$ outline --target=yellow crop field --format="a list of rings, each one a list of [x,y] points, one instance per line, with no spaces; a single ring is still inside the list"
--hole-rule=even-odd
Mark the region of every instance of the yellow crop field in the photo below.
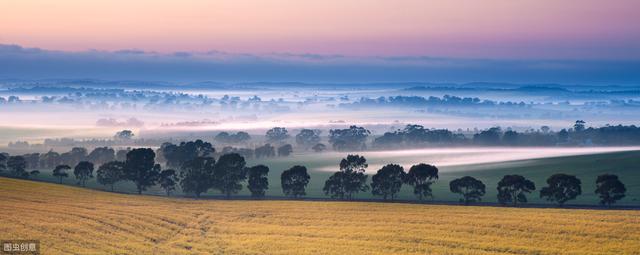
[[[116,194],[51,184],[0,178],[0,239],[38,239],[41,243],[43,254],[257,254],[640,254],[640,211],[606,210],[542,209],[501,208],[352,202],[274,201],[235,201],[199,200]]]

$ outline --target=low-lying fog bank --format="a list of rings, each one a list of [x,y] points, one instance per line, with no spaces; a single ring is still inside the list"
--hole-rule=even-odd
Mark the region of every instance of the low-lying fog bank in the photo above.
[[[392,163],[402,165],[406,170],[415,164],[422,163],[432,164],[438,167],[468,165],[523,160],[567,156],[597,154],[603,153],[640,150],[640,146],[634,146],[632,147],[598,147],[544,148],[537,147],[533,148],[482,147],[466,148],[437,148],[409,150],[378,151],[356,152],[351,153],[358,154],[365,156],[369,164],[367,172],[374,173],[384,165]],[[329,153],[306,155],[298,155],[291,160],[306,162],[313,162],[319,164],[325,163],[320,167],[311,169],[321,171],[337,171],[339,160],[349,154],[345,152],[327,152]],[[304,156],[304,160],[300,158]],[[327,165],[329,161],[331,165]]]

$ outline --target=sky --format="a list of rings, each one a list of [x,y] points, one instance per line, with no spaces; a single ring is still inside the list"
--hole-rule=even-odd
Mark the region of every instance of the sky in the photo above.
[[[269,80],[298,80],[302,77],[311,80],[379,81],[402,80],[464,81],[483,80],[530,82],[635,83],[639,81],[637,72],[640,59],[640,1],[632,0],[603,1],[599,0],[451,0],[443,1],[421,0],[335,0],[313,1],[285,0],[237,0],[229,1],[179,0],[94,0],[1,0],[0,9],[0,64],[13,66],[0,71],[0,77],[10,78],[35,77],[78,77],[151,79],[153,74],[179,69],[194,74],[159,74],[158,79]],[[119,62],[139,67],[144,74],[128,72],[117,67]],[[108,76],[91,67],[107,69]],[[287,71],[297,67],[305,70]],[[81,66],[82,72],[72,70]]]

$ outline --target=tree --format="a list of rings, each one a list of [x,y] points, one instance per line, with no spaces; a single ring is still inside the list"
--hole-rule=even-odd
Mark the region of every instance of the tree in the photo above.
[[[289,169],[282,172],[281,177],[281,184],[283,192],[286,196],[291,196],[295,198],[306,195],[305,189],[309,181],[310,177],[307,172],[307,168],[299,165],[295,165]]]
[[[6,170],[7,166],[6,167],[6,162],[8,158],[8,156],[2,153],[0,153],[0,172],[1,172],[5,170]]]
[[[326,195],[330,195],[334,198],[345,199],[352,199],[353,194],[362,191],[367,191],[369,187],[367,186],[366,181],[368,176],[365,175],[365,171],[368,166],[364,157],[357,155],[348,155],[347,158],[343,158],[340,163],[340,170],[332,175],[325,183],[323,190]]]
[[[308,149],[310,147],[320,142],[320,135],[321,131],[316,129],[317,130],[307,129],[302,129],[296,136],[296,143],[300,146]]]
[[[87,152],[86,148],[78,147],[74,147],[68,152],[63,153],[60,155],[60,159],[63,164],[72,165],[76,165],[81,161],[85,161],[85,160],[87,156]]]
[[[567,201],[575,199],[577,196],[581,194],[581,181],[574,176],[560,173],[561,174],[556,174],[549,177],[546,182],[547,182],[548,186],[541,189],[540,194],[541,199],[546,197],[546,200],[551,201],[557,202],[562,207]]]
[[[432,192],[431,185],[434,181],[438,179],[438,168],[432,165],[422,163],[417,165],[412,166],[408,172],[405,177],[405,183],[406,183],[414,187],[414,194],[418,196],[419,200],[423,200],[424,197],[433,197]]]
[[[100,166],[97,171],[97,180],[99,184],[105,185],[109,185],[112,191],[114,191],[115,184],[123,179],[124,179],[125,170],[125,166],[124,162],[118,161],[110,161]]]
[[[240,131],[242,132],[238,132],[235,134],[230,134],[227,132],[221,132],[213,139],[215,140],[222,143],[232,143],[230,144],[241,143],[247,141],[251,139],[251,136],[246,132],[244,132]]]
[[[289,138],[290,137],[286,128],[282,127],[274,127],[266,132],[266,137],[268,142],[274,142],[278,143],[283,141]]]
[[[160,171],[160,165],[155,164],[155,154],[153,150],[149,148],[136,148],[127,153],[125,164],[125,172],[124,176],[126,180],[132,180],[135,184],[139,195],[149,187],[155,185]]]
[[[241,132],[237,132],[236,134],[231,136],[233,142],[238,143],[244,142],[250,140],[251,138],[251,137],[247,132],[239,131]]]
[[[464,204],[468,206],[471,202],[480,201],[482,196],[486,193],[485,186],[481,181],[469,176],[464,176],[466,177],[459,178],[451,181],[449,187],[450,185],[450,191],[454,193],[459,193],[464,197],[459,201],[464,202]]]
[[[26,163],[26,169],[31,169],[38,168],[39,165],[40,153],[31,153],[22,155],[25,159]]]
[[[531,181],[520,175],[505,175],[498,183],[497,187],[498,193],[497,197],[499,202],[502,204],[511,203],[515,206],[519,203],[526,203],[527,199],[525,193],[531,193],[535,188],[535,184]]]
[[[597,177],[596,183],[596,187],[595,193],[599,195],[600,199],[600,204],[609,207],[617,201],[625,197],[626,189],[625,185],[620,181],[617,175],[608,174],[604,174]]]
[[[576,132],[580,132],[585,130],[585,126],[586,122],[582,120],[577,120],[574,125],[574,129]]]
[[[504,133],[502,139],[503,144],[509,145],[510,146],[514,146],[518,145],[519,135],[516,131],[509,130]]]
[[[185,193],[191,193],[199,198],[202,193],[206,193],[208,189],[212,188],[214,186],[215,178],[214,174],[215,160],[211,157],[198,157],[184,163],[180,175],[180,186]]]
[[[498,145],[500,142],[501,128],[499,127],[493,127],[474,135],[473,138],[474,143],[482,145]]]
[[[549,131],[552,129],[548,126],[544,125],[542,126],[541,126],[540,130],[544,133],[546,134],[550,132]]]
[[[214,138],[215,141],[223,143],[230,143],[230,134],[227,132],[223,132],[225,131],[218,133]]]
[[[74,173],[75,177],[79,180],[79,184],[84,187],[86,186],[86,181],[91,178],[93,178],[93,175],[94,167],[93,163],[86,161],[81,161],[76,165],[74,169]]]
[[[288,156],[292,153],[293,149],[292,145],[290,144],[286,144],[284,145],[279,147],[278,150],[278,156],[284,157]]]
[[[255,154],[256,158],[270,157],[274,157],[276,153],[275,152],[275,148],[269,144],[265,144],[264,146],[258,147],[255,150]]]
[[[569,133],[566,129],[562,129],[561,131],[557,133],[558,142],[562,143],[566,143],[569,142]]]
[[[252,197],[257,198],[264,197],[265,192],[268,188],[268,180],[267,176],[269,171],[268,167],[264,165],[259,165],[248,168],[248,183],[247,188],[251,191]]]
[[[71,168],[69,165],[57,165],[53,171],[52,175],[55,177],[59,179],[59,183],[62,184],[62,178],[66,178],[68,177],[68,173],[65,172],[72,169]]]
[[[312,148],[313,151],[316,152],[321,152],[325,150],[326,149],[326,145],[322,144],[323,143],[319,143],[315,145]]]
[[[247,179],[246,174],[247,170],[245,167],[246,163],[243,157],[236,153],[221,155],[214,167],[215,187],[229,199],[231,194],[235,194],[242,189],[242,185],[239,183]]]
[[[100,147],[96,148],[87,155],[86,160],[91,162],[95,164],[96,165],[101,165],[107,162],[114,161],[115,159],[115,153],[114,149],[106,147]]]
[[[341,200],[345,198],[346,194],[344,187],[345,187],[345,181],[347,178],[345,173],[340,171],[339,171],[330,176],[325,182],[323,189],[323,190],[326,195],[330,195],[333,198],[337,198],[341,199]]]
[[[171,192],[175,190],[175,187],[178,182],[178,177],[176,171],[172,169],[166,169],[166,170],[161,171],[159,176],[158,181],[160,185],[165,191],[168,197],[169,195],[170,197]]]
[[[403,181],[405,173],[403,167],[399,165],[395,164],[388,164],[380,169],[372,178],[372,182],[371,186],[373,195],[382,196],[385,201],[390,196],[393,201],[396,194],[400,191]]]
[[[122,140],[129,140],[133,138],[134,137],[134,133],[130,130],[124,130],[117,132],[114,136],[115,139]]]
[[[213,148],[212,144],[199,139],[194,141],[182,142],[178,145],[176,145],[169,143],[163,143],[160,148],[163,156],[167,163],[166,165],[169,167],[178,168],[182,167],[183,163],[191,160],[197,157],[211,157],[215,152],[215,148]]]
[[[22,156],[10,156],[7,160],[6,164],[8,169],[11,174],[12,175],[17,178],[28,178],[30,173],[26,171],[26,161],[24,157]]]
[[[51,150],[46,153],[42,154],[40,157],[40,164],[42,168],[54,168],[60,164],[60,154]]]
[[[366,142],[367,138],[371,132],[364,128],[353,125],[346,129],[331,129],[329,133],[329,141],[332,145],[335,150],[361,150],[366,149]]]

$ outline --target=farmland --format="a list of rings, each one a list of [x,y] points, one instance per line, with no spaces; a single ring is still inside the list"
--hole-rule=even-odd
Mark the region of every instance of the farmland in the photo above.
[[[271,201],[245,201],[199,200],[118,194],[46,183],[0,178],[0,200],[3,204],[0,216],[0,239],[40,239],[44,254],[80,253],[175,254],[386,254],[635,254],[640,250],[640,212],[633,210],[532,209],[493,207],[480,207],[354,202]]]

